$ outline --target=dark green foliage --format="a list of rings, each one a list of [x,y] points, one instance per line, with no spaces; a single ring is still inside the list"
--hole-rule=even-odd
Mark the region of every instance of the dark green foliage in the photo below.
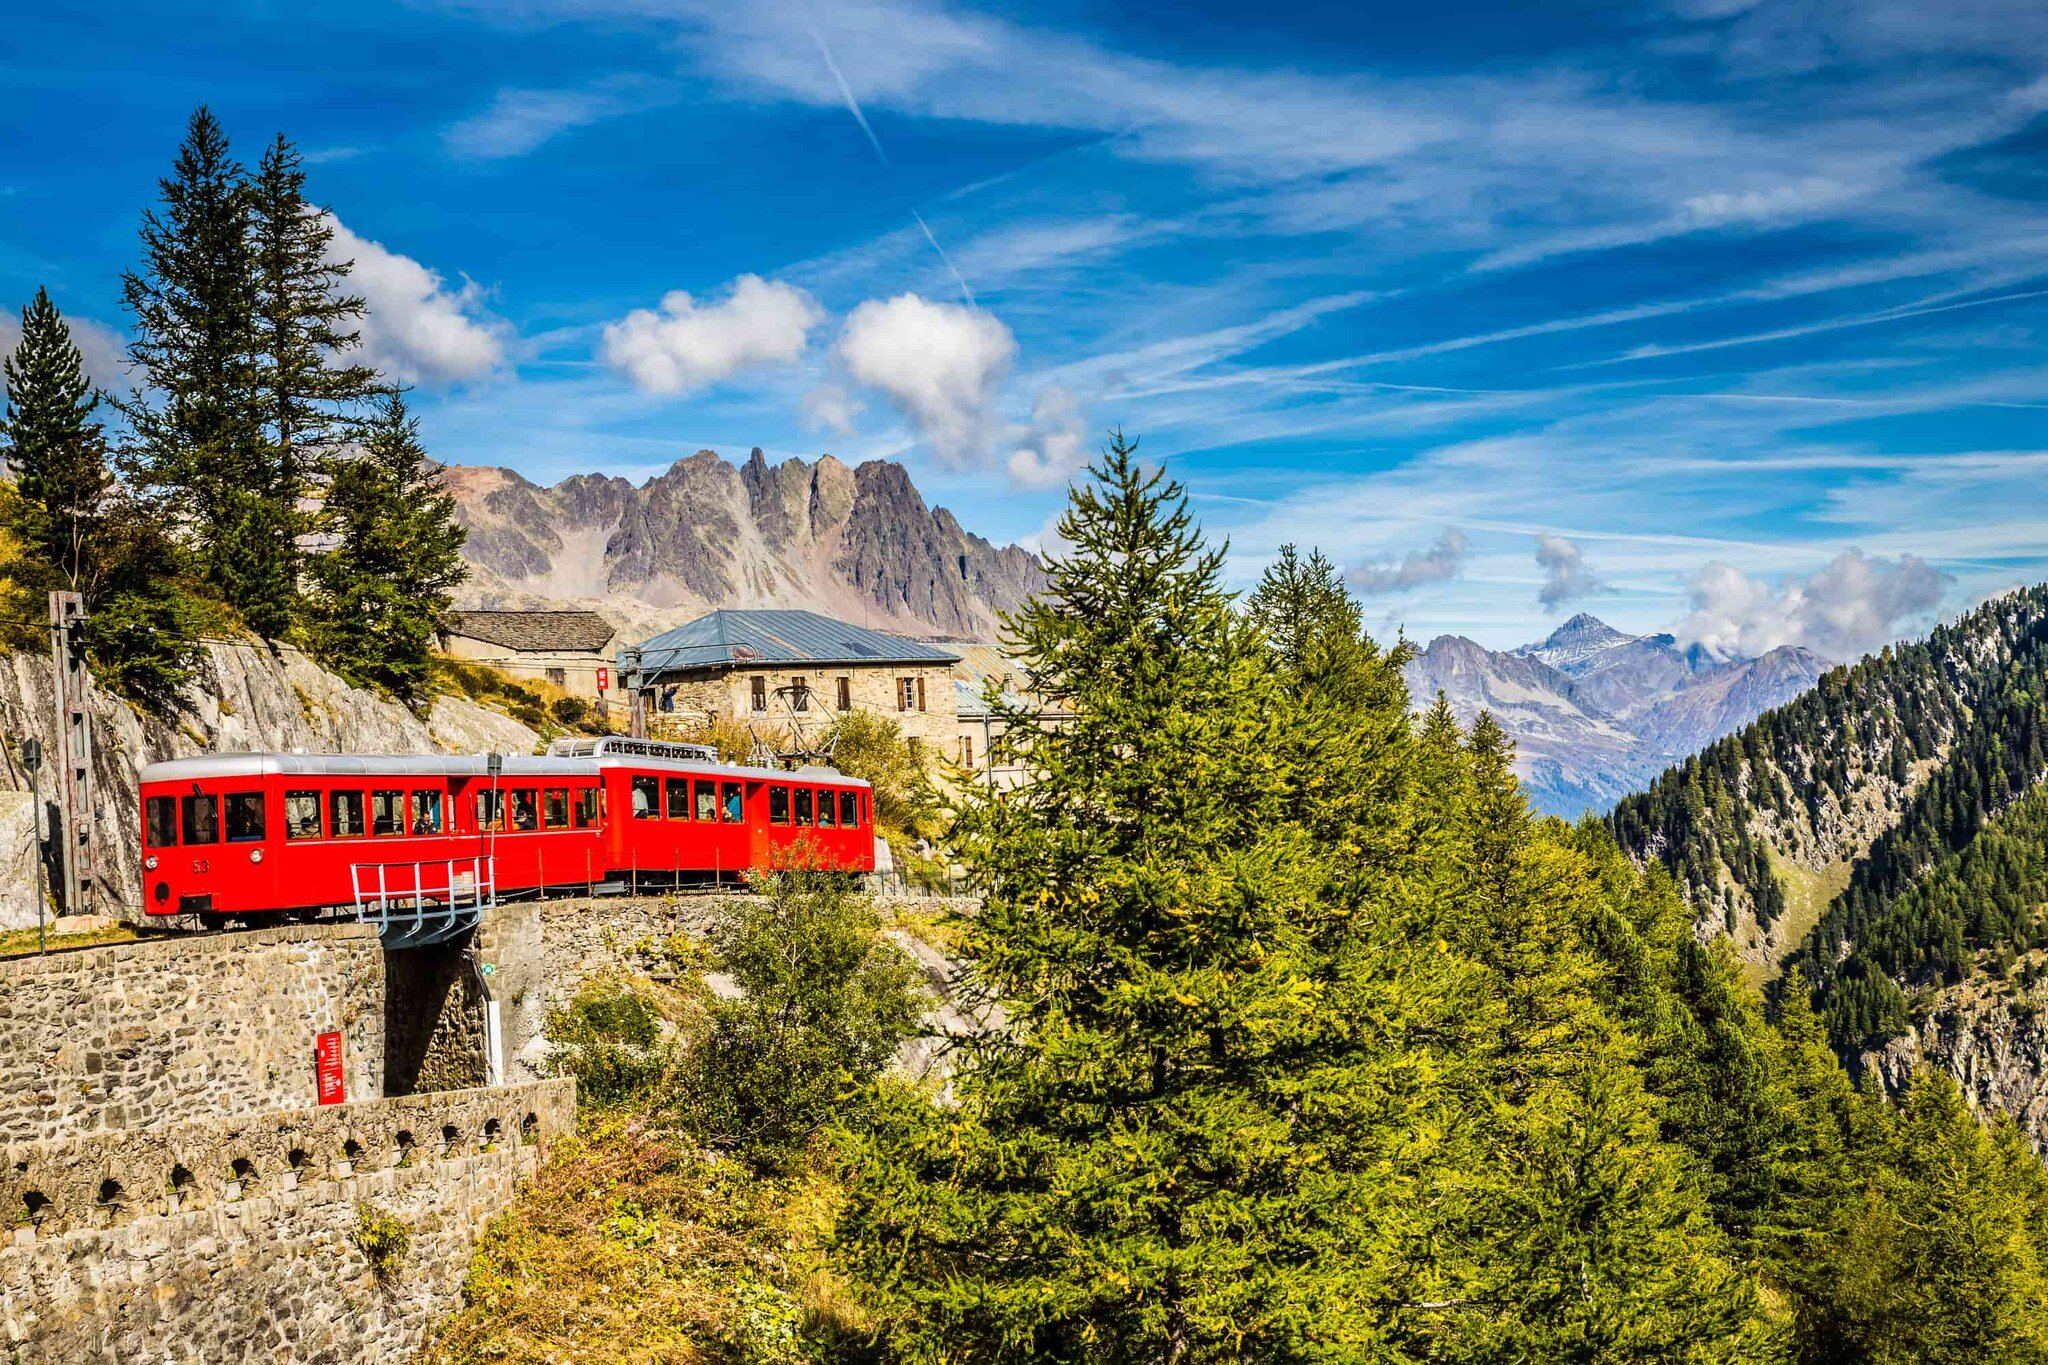
[[[711,935],[721,967],[742,994],[713,1003],[710,1031],[691,1053],[674,1104],[682,1120],[703,1139],[771,1165],[792,1158],[823,1125],[857,1114],[859,1099],[916,1027],[925,1002],[918,975],[909,959],[880,933],[880,920],[869,899],[853,894],[839,875],[795,869],[773,874],[758,896],[724,901]]]
[[[644,1103],[655,1095],[675,1060],[664,1039],[660,1016],[647,998],[621,979],[599,976],[584,985],[566,1008],[551,1012],[546,1031],[549,1042],[558,1049],[554,1061],[560,1071],[576,1076],[579,1105],[605,1109]]]
[[[23,339],[5,364],[6,408],[0,438],[15,485],[0,491],[0,529],[10,543],[5,575],[13,587],[5,630],[13,644],[26,647],[39,643],[47,593],[58,588],[80,593],[87,611],[85,645],[102,681],[135,701],[160,709],[169,705],[192,670],[203,612],[180,580],[182,558],[149,507],[135,503],[113,481],[101,425],[93,418],[98,401],[82,373],[79,355],[62,318],[43,290],[23,313]]]
[[[454,521],[454,502],[419,443],[417,424],[398,395],[388,396],[355,457],[335,463],[321,524],[336,541],[311,563],[306,635],[316,657],[352,683],[380,688],[415,706],[425,704],[429,690],[432,646],[465,571],[460,553],[466,532]]]
[[[143,266],[124,275],[124,295],[135,326],[130,352],[146,387],[120,404],[133,431],[122,458],[137,494],[161,506],[188,545],[208,583],[260,633],[281,636],[289,624],[292,552],[289,540],[274,539],[292,520],[290,512],[253,512],[250,503],[275,499],[278,484],[266,446],[259,387],[258,268],[251,226],[251,195],[245,170],[232,156],[224,129],[204,106],[194,113],[170,175],[160,182],[160,204],[143,215]]]

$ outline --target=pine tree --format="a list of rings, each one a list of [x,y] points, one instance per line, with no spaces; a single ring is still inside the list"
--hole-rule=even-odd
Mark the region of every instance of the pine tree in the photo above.
[[[120,404],[132,429],[123,464],[136,491],[161,505],[173,526],[192,547],[205,580],[261,635],[279,637],[289,628],[294,579],[294,500],[284,497],[265,438],[259,383],[262,364],[257,320],[258,276],[249,181],[218,121],[203,105],[192,117],[170,176],[160,182],[160,205],[143,216],[143,267],[124,276],[124,295],[136,328],[129,355],[142,372],[147,387]]]
[[[263,497],[279,510],[277,533],[284,535],[294,586],[297,578],[297,538],[305,526],[297,510],[341,440],[352,432],[361,407],[381,391],[379,378],[371,367],[348,360],[361,342],[355,326],[365,314],[365,301],[344,291],[352,263],[332,260],[333,221],[326,211],[306,200],[303,161],[296,147],[280,133],[263,154],[249,188],[256,285],[255,313],[259,350],[255,382],[268,450]]]
[[[43,593],[60,588],[81,593],[86,611],[85,644],[101,679],[132,699],[158,709],[168,706],[191,673],[196,654],[197,612],[179,580],[182,558],[149,507],[136,504],[113,480],[102,428],[93,415],[99,400],[83,375],[80,357],[62,318],[43,290],[24,313],[23,340],[4,366],[7,394],[4,453],[17,482],[0,488],[0,535],[6,543],[7,634],[15,646],[37,643]]]
[[[335,464],[325,504],[323,527],[335,543],[310,564],[311,598],[306,635],[316,656],[350,682],[380,688],[416,706],[426,701],[431,647],[465,571],[460,552],[466,534],[455,520],[455,505],[420,443],[417,424],[399,394],[391,394],[366,432],[360,453]]]
[[[0,424],[0,456],[15,480],[17,501],[11,529],[29,558],[47,569],[52,585],[95,596],[100,567],[91,559],[112,485],[102,425],[93,418],[98,399],[84,374],[81,359],[68,328],[45,289],[23,310],[21,341],[5,362],[6,409]]]

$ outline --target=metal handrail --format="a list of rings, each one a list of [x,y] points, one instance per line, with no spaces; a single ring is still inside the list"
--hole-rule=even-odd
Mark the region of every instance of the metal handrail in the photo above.
[[[494,857],[484,856],[404,863],[352,863],[350,871],[356,920],[376,925],[387,948],[417,947],[443,942],[479,923],[483,909],[496,903]],[[429,884],[427,870],[438,870],[442,875],[438,884]]]

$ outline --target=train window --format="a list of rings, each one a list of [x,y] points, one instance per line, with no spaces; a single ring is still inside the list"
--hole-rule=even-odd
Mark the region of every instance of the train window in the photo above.
[[[404,795],[401,791],[379,790],[371,793],[371,832],[373,836],[397,835],[405,833]]]
[[[285,796],[285,837],[289,840],[313,839],[321,836],[319,793],[311,791],[288,791]]]
[[[860,819],[860,824],[865,827],[872,824],[873,815],[870,795],[864,792],[859,795]]]
[[[599,807],[599,790],[595,788],[579,789],[575,794],[575,822],[578,828],[596,827],[600,822]]]
[[[510,812],[510,828],[515,831],[532,831],[538,826],[537,793],[531,789],[521,789],[509,792]]]
[[[364,834],[364,797],[361,791],[335,791],[329,795],[329,833],[332,838],[355,837]]]
[[[167,796],[153,796],[146,799],[145,808],[147,846],[153,848],[173,847],[177,844],[176,814],[176,803],[174,798]]]
[[[182,840],[183,844],[213,844],[219,841],[218,816],[218,798],[211,795],[189,795],[182,798],[181,807]]]
[[[218,798],[211,795],[188,795],[181,799],[182,843],[187,844],[213,844],[219,841],[218,814]]]
[[[726,823],[738,824],[744,820],[741,786],[737,783],[723,783],[722,788],[722,804],[723,818]]]
[[[801,826],[811,826],[813,819],[813,790],[807,787],[799,787],[794,790],[794,823]]]
[[[258,792],[230,793],[226,798],[226,837],[229,842],[253,842],[262,840],[266,834],[264,794]]]
[[[820,789],[817,795],[817,825],[822,828],[831,828],[836,826],[836,793],[828,789]]]
[[[569,799],[567,789],[548,789],[542,795],[542,827],[550,829],[567,828],[569,823]]]
[[[665,813],[667,818],[673,820],[690,820],[689,785],[687,779],[667,779],[664,784],[665,790]]]
[[[695,797],[695,820],[706,822],[715,822],[718,818],[718,805],[716,793],[716,783],[708,780],[697,780],[694,785]]]
[[[856,792],[850,791],[840,791],[838,799],[841,826],[851,828],[858,825],[858,798]]]
[[[771,784],[768,790],[769,820],[771,824],[783,825],[789,823],[789,787]]]
[[[497,832],[503,830],[504,804],[503,794],[495,791],[481,791],[476,794],[475,805],[478,832]]]
[[[434,835],[444,832],[444,805],[442,792],[431,790],[416,790],[411,795],[412,817],[412,833],[416,835]]]
[[[638,819],[658,818],[659,780],[651,776],[636,776],[631,779],[631,806],[633,818]]]

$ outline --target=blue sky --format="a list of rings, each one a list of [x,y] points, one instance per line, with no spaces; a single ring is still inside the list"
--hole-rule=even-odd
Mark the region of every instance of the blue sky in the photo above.
[[[543,482],[590,469],[643,478],[695,449],[905,460],[929,497],[997,540],[1041,537],[1072,469],[1119,423],[1183,479],[1244,580],[1285,540],[1320,545],[1351,572],[1379,627],[1518,644],[1583,608],[1630,629],[1672,629],[1730,651],[1801,642],[1842,658],[2048,571],[2048,9],[2036,4],[1683,0],[1659,6],[1021,5],[967,9],[889,0],[384,5],[170,4],[10,16],[0,57],[0,303],[46,284],[103,356],[118,349],[120,272],[136,260],[135,227],[194,104],[211,103],[249,158],[278,129],[300,142],[374,306],[368,341],[378,360],[416,382],[431,449],[448,462],[505,464]]]

